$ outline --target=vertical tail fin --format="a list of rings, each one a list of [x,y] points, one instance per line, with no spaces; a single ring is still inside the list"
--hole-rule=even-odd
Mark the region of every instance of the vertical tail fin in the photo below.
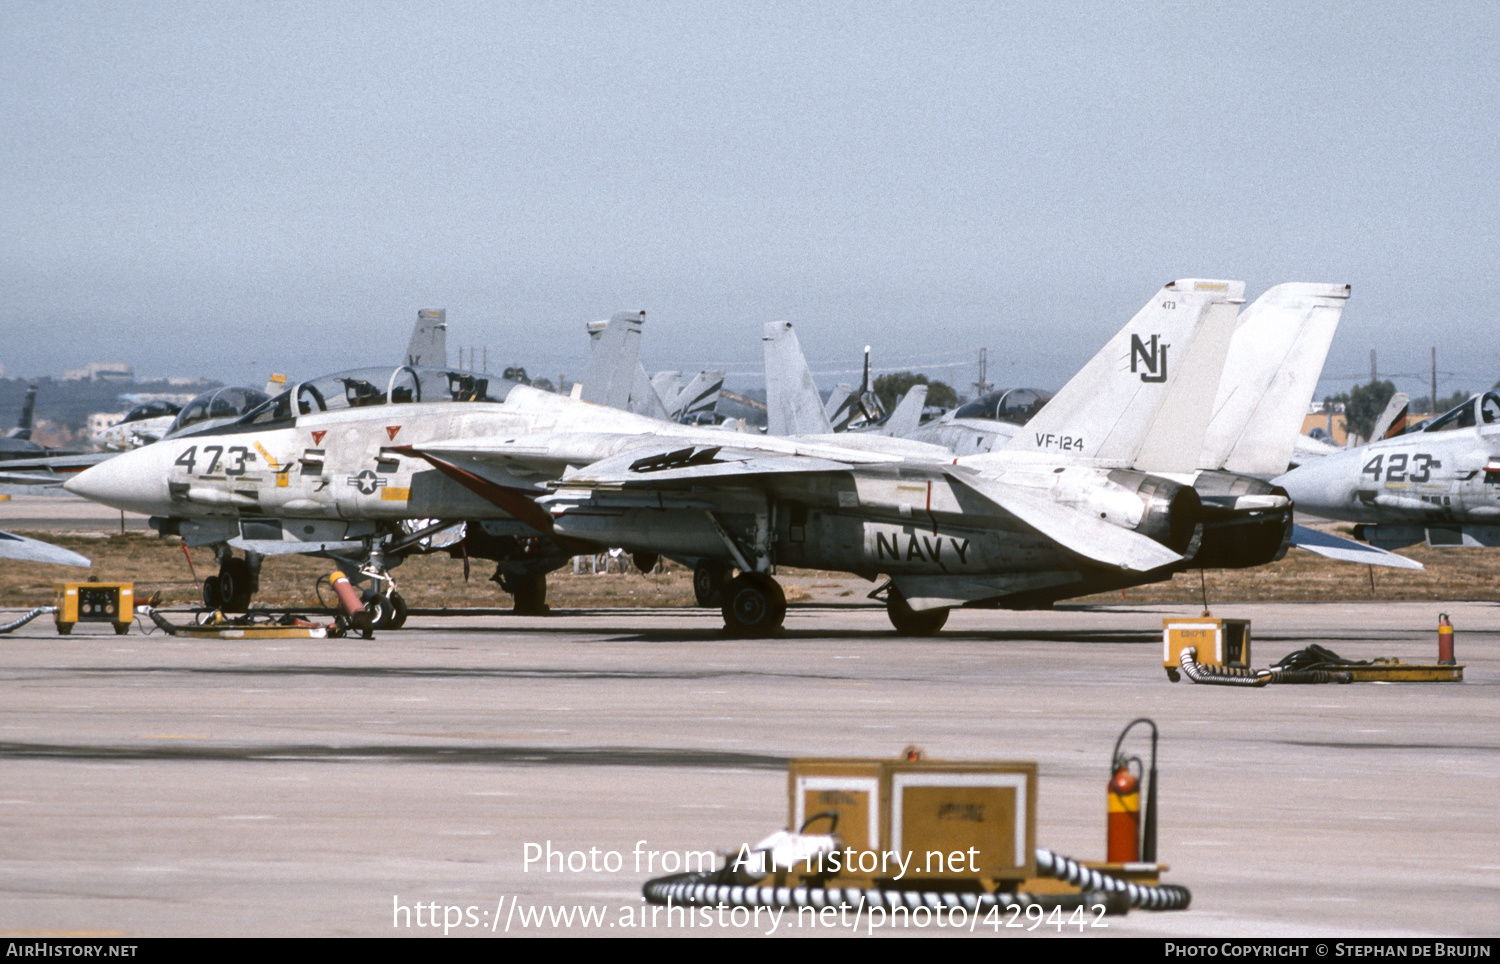
[[[1398,437],[1407,429],[1409,420],[1409,396],[1405,393],[1396,392],[1392,397],[1386,408],[1377,419],[1372,430],[1371,441]]]
[[[781,436],[831,434],[832,428],[810,371],[790,322],[766,322],[763,333],[767,395],[768,434]]]
[[[926,403],[929,386],[925,384],[915,384],[908,391],[882,426],[877,430],[876,434],[893,437],[904,437],[915,431],[920,426],[921,416]]]
[[[682,388],[682,373],[675,371],[661,371],[651,376],[650,383],[670,415]]]
[[[1264,476],[1280,475],[1286,470],[1350,290],[1347,284],[1286,283],[1270,288],[1240,314],[1197,467]]]
[[[38,390],[38,385],[32,385],[28,388],[17,425],[8,433],[8,437],[23,440],[30,440],[33,431],[35,402]]]
[[[1210,414],[1244,287],[1243,282],[1183,279],[1168,284],[1009,441],[1005,450],[1067,455],[1113,465],[1142,467],[1155,471],[1193,471]]]
[[[823,409],[835,432],[844,431],[852,420],[857,410],[856,401],[850,385],[838,384],[831,392]]]
[[[609,321],[590,323],[587,327],[591,339],[590,354],[582,376],[582,400],[628,411],[639,365],[638,352],[645,312],[616,312]]]
[[[405,364],[415,366],[447,367],[446,334],[446,309],[423,309],[418,311],[418,318],[407,349]]]
[[[668,408],[670,417],[676,419],[711,410],[715,407],[724,381],[724,371],[706,370],[698,373],[676,396]]]

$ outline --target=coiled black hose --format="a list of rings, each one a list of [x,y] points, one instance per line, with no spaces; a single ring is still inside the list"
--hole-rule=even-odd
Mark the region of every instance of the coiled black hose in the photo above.
[[[11,623],[0,625],[0,633],[8,633],[28,623],[41,615],[54,613],[58,612],[56,606],[42,606],[32,610]]]
[[[723,871],[674,875],[646,881],[642,894],[651,903],[705,906],[830,907],[903,909],[963,909],[972,913],[1017,905],[1067,909],[1103,904],[1109,913],[1123,913],[1129,909],[1178,910],[1187,908],[1192,897],[1187,888],[1176,885],[1139,885],[1084,867],[1071,859],[1041,848],[1036,849],[1037,872],[1084,888],[1082,893],[1061,895],[927,891],[878,887],[852,887],[780,886],[736,883],[725,879]]]
[[[1182,649],[1178,658],[1184,675],[1196,683],[1248,687],[1263,687],[1271,682],[1270,671],[1254,670],[1236,667],[1210,667],[1200,666],[1196,661],[1196,648],[1191,646]]]
[[[1184,674],[1195,683],[1253,687],[1262,687],[1269,684],[1315,684],[1352,682],[1352,676],[1348,671],[1331,668],[1332,664],[1316,669],[1294,664],[1281,668],[1300,653],[1308,653],[1307,649],[1293,654],[1275,665],[1280,668],[1273,670],[1259,670],[1236,667],[1203,666],[1196,663],[1196,647],[1185,647],[1180,654],[1180,665]],[[1353,665],[1352,660],[1344,665]]]

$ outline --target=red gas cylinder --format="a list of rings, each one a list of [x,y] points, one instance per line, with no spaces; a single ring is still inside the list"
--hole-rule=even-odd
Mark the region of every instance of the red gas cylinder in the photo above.
[[[1117,768],[1109,782],[1107,798],[1107,837],[1106,860],[1111,863],[1129,863],[1139,861],[1140,815],[1139,783],[1126,765],[1122,765]]]
[[[1445,665],[1452,665],[1456,663],[1454,652],[1454,631],[1447,613],[1442,613],[1439,618],[1438,631],[1438,663]]]

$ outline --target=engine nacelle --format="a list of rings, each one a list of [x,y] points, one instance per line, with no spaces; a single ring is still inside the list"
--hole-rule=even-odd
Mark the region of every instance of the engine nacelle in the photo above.
[[[1284,556],[1290,544],[1293,527],[1293,504],[1285,489],[1257,478],[1219,471],[1204,471],[1195,478],[1193,487],[1201,499],[1205,521],[1204,533],[1199,550],[1190,562],[1194,568],[1249,568],[1278,560]]]
[[[1186,554],[1192,545],[1199,523],[1205,520],[1199,493],[1193,488],[1164,478],[1133,470],[1117,469],[1109,472],[1108,479],[1139,499],[1143,507],[1139,523],[1133,527],[1135,531],[1152,539],[1180,554]]]

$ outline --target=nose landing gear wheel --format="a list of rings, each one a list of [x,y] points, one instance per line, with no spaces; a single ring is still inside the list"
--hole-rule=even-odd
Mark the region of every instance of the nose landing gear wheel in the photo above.
[[[218,578],[220,601],[220,606],[225,612],[242,613],[247,611],[253,595],[253,583],[250,565],[245,559],[231,558],[224,562],[220,569]],[[207,602],[207,581],[205,581],[205,602]]]
[[[729,581],[723,591],[722,613],[727,631],[735,636],[762,637],[773,635],[782,625],[786,611],[785,595],[777,582],[765,573],[746,572]]]
[[[888,616],[898,634],[906,636],[929,636],[936,635],[944,625],[950,610],[946,607],[918,611],[912,609],[894,585],[890,589],[887,601]]]
[[[388,629],[401,629],[407,618],[407,605],[403,597],[398,592],[392,592],[386,597],[391,609],[391,614]]]
[[[368,614],[371,628],[377,630],[383,630],[391,627],[393,608],[389,598],[383,595],[378,595],[367,600],[365,604],[365,612]]]

